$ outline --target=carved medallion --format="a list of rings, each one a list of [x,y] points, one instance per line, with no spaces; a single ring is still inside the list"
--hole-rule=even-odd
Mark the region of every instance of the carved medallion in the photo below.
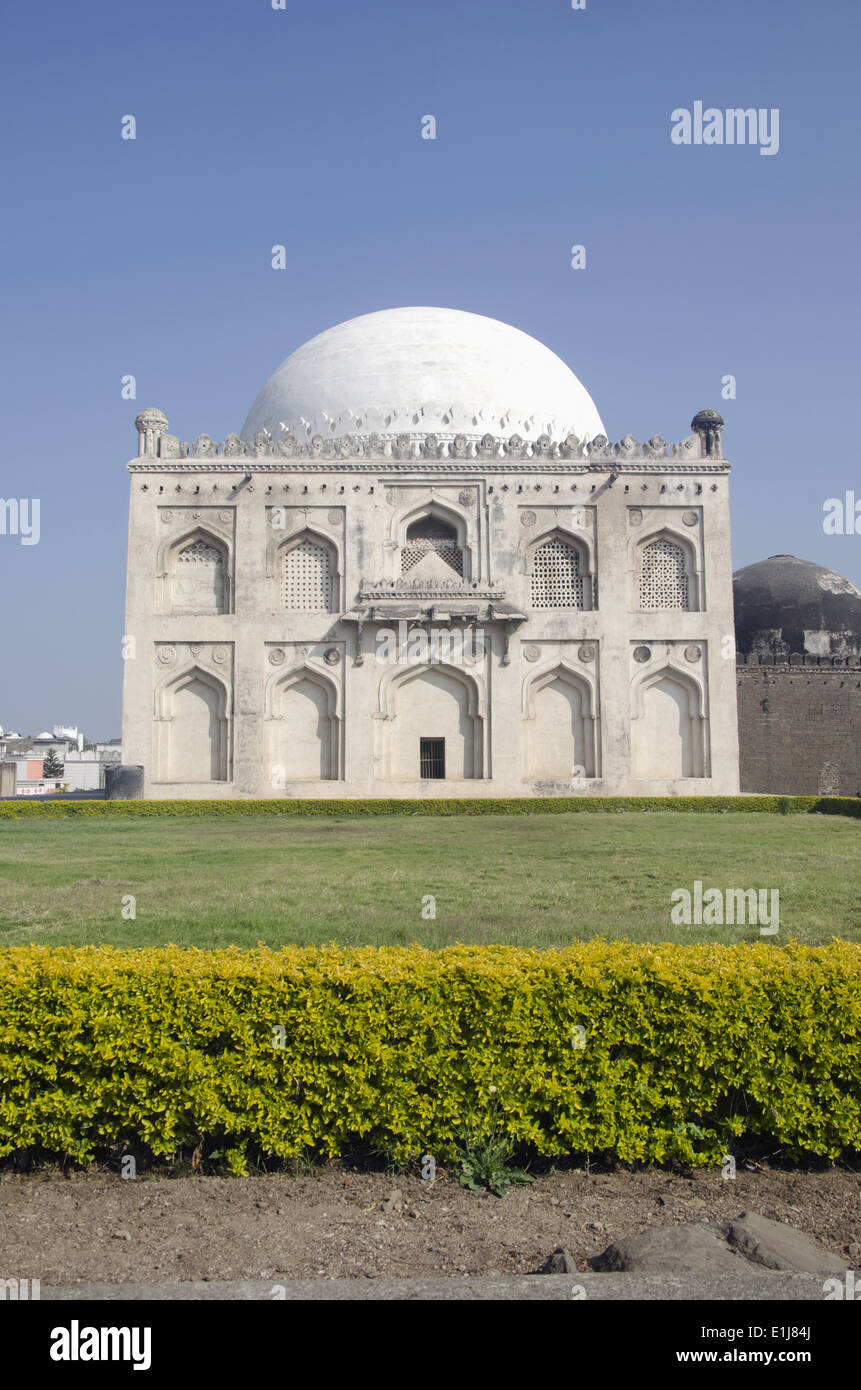
[[[225,646],[217,646],[213,648],[212,655],[213,662],[220,664],[225,663],[229,657],[229,649]]]
[[[685,525],[690,526],[695,526],[698,522],[698,515],[696,511],[688,510],[683,513],[682,519]]]
[[[525,510],[521,512],[521,524],[527,527],[531,527],[535,525],[537,521],[537,516],[535,512],[531,510]]]
[[[592,643],[583,643],[578,650],[578,657],[582,662],[587,663],[592,662],[596,656],[596,646]]]
[[[226,524],[230,522],[232,517],[232,512],[225,510],[223,510],[218,512],[218,519],[221,523]]]
[[[341,658],[339,649],[330,646],[324,653],[324,660],[328,665],[333,666],[339,663]]]
[[[196,644],[190,644],[189,650],[194,658],[198,658],[203,650],[203,645],[198,643]]]
[[[461,505],[466,507],[472,505],[474,498],[473,490],[468,489],[462,489],[458,495],[458,500]]]
[[[650,648],[644,645],[640,645],[635,648],[633,654],[634,660],[640,663],[648,662],[651,658],[651,652]]]
[[[192,515],[194,519],[199,520],[203,513],[199,510],[193,510]]]
[[[690,645],[685,648],[684,653],[686,660],[692,663],[699,661],[702,654],[701,648],[696,645]]]
[[[176,656],[176,649],[172,646],[163,646],[158,649],[157,656],[159,662],[166,666],[171,665],[175,662]]]
[[[629,523],[634,526],[637,526],[641,524],[643,519],[643,511],[637,508],[631,508],[628,513]]]
[[[163,509],[161,512],[161,519],[163,523],[170,523],[173,519],[173,511],[169,509]]]
[[[279,648],[273,648],[269,653],[269,661],[274,667],[284,663],[285,658],[285,653],[283,649]]]
[[[341,512],[332,508],[327,514],[328,523],[334,526],[340,525],[341,520]]]
[[[534,662],[539,659],[541,655],[541,651],[540,647],[534,644],[528,644],[523,649],[523,655],[527,661]]]

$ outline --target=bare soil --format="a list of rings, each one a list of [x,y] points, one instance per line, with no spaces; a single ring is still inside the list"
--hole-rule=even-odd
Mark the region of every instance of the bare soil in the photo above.
[[[648,1226],[729,1219],[748,1209],[799,1228],[857,1269],[861,1263],[861,1174],[838,1168],[817,1172],[745,1167],[740,1161],[735,1180],[726,1181],[714,1170],[685,1176],[664,1171],[565,1171],[537,1177],[529,1187],[510,1188],[503,1198],[468,1191],[443,1172],[431,1183],[414,1176],[358,1172],[334,1165],[300,1175],[281,1173],[243,1179],[143,1174],[130,1181],[100,1170],[63,1176],[55,1171],[0,1176],[0,1228],[3,1232],[0,1277],[39,1278],[43,1284],[285,1278],[522,1274],[537,1270],[556,1247],[564,1244],[581,1269],[613,1240]]]

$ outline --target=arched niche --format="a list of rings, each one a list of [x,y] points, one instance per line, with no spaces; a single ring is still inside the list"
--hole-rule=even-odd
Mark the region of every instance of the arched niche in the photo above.
[[[165,679],[156,690],[154,756],[157,781],[177,783],[204,783],[230,780],[231,750],[230,746],[231,714],[230,694],[223,682],[212,673],[195,665]]]
[[[341,707],[339,687],[325,672],[306,662],[270,678],[266,688],[265,713],[267,779],[276,791],[292,781],[338,780],[341,775]]]
[[[697,679],[667,662],[656,670],[644,674],[633,682],[632,694],[631,751],[633,778],[645,780],[670,780],[707,777],[709,761],[708,724],[704,690]]]
[[[196,526],[178,537],[163,544],[159,555],[160,611],[171,614],[194,616],[231,613],[232,609],[232,580],[230,547],[224,539],[202,526]]]
[[[527,604],[534,609],[592,609],[595,605],[595,589],[594,554],[590,540],[587,536],[574,533],[563,526],[555,525],[521,543],[521,567],[527,578]]]
[[[418,665],[384,674],[380,681],[377,762],[382,780],[421,781],[421,740],[444,741],[445,782],[484,778],[487,764],[487,698],[483,679],[451,664]]]
[[[388,568],[387,578],[462,578],[466,583],[480,576],[476,523],[472,512],[462,505],[449,500],[443,501],[429,493],[423,499],[415,500],[394,512],[389,522],[385,558]],[[430,530],[434,523],[448,532],[449,543],[460,552],[460,568],[444,560],[436,568],[430,559],[416,566],[408,563],[405,570],[403,561],[411,556],[403,554],[410,544],[410,533],[423,526]],[[426,576],[423,569],[430,570]]]
[[[270,541],[267,552],[267,580],[270,590],[270,611],[315,612],[339,612],[342,605],[342,581],[339,548],[333,539],[310,527],[305,527],[284,539]]]
[[[576,776],[591,778],[598,776],[600,739],[596,692],[591,681],[562,662],[534,671],[526,680],[523,687],[524,750],[524,777],[531,779],[570,780]]]
[[[635,611],[701,611],[703,607],[703,582],[700,553],[696,541],[667,525],[631,542],[632,606]]]

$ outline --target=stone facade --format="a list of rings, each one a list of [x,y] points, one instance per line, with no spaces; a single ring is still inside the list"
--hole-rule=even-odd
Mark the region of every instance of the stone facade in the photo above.
[[[132,462],[124,686],[123,763],[143,765],[148,797],[345,797],[732,794],[739,786],[729,527],[729,464],[720,456],[720,430],[701,428],[681,443],[536,438],[419,435],[238,439],[181,444],[159,411],[145,411],[138,418],[140,453]]]
[[[792,795],[826,795],[861,796],[861,661],[797,656],[790,662],[759,655],[737,657],[741,790],[747,792]]]

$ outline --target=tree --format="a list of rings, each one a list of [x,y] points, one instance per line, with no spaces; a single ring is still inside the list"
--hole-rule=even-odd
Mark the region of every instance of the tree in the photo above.
[[[64,770],[64,765],[60,760],[56,751],[51,748],[43,761],[43,777],[48,778],[53,778],[62,777]]]

